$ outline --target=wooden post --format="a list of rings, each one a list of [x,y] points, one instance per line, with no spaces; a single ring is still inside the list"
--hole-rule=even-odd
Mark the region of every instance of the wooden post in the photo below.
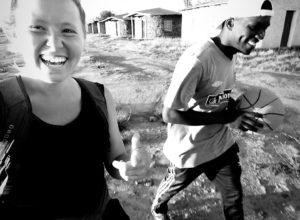
[[[101,33],[100,26],[100,22],[98,20],[97,23],[98,32],[99,36]]]
[[[134,28],[133,25],[134,27],[133,22],[133,16],[131,16],[131,25],[132,37],[133,40],[134,36]]]

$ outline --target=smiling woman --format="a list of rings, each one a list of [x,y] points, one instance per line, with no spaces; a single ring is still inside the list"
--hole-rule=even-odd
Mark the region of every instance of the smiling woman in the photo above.
[[[32,77],[42,79],[48,82],[59,82],[73,73],[80,58],[84,43],[84,26],[77,6],[70,1],[57,1],[56,3],[62,6],[58,8],[50,0],[42,4],[34,0],[29,3],[25,1],[19,1],[18,6],[15,12],[16,30],[16,44],[21,54],[23,55],[27,69],[30,69],[30,74]],[[32,42],[32,44],[24,44],[24,42]]]
[[[110,199],[104,175],[104,168],[115,178],[127,180],[139,179],[145,175],[150,163],[148,153],[140,147],[133,150],[132,158],[126,152],[118,128],[113,99],[109,91],[101,84],[72,77],[80,59],[84,46],[85,39],[84,24],[84,12],[81,7],[79,0],[18,0],[14,6],[15,20],[15,42],[19,53],[23,56],[26,69],[21,69],[19,75],[0,82],[0,220],[29,219],[36,220],[40,219],[53,220],[57,219],[79,220],[86,219],[91,220],[122,219],[129,219],[117,201]],[[139,141],[134,141],[133,146],[138,145]],[[138,159],[138,164],[131,164]]]

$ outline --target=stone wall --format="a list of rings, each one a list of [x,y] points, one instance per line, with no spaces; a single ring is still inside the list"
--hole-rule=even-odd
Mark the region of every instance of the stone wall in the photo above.
[[[150,39],[152,39],[158,37],[180,37],[181,35],[181,16],[173,15],[167,15],[163,16],[149,16],[145,17],[146,34],[145,38]],[[164,28],[164,21],[166,20],[172,20],[172,31],[165,31]]]

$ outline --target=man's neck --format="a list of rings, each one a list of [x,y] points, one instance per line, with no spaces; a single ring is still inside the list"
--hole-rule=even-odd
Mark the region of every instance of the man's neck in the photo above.
[[[211,38],[218,48],[230,59],[232,59],[234,54],[236,54],[238,51],[234,48],[230,46],[228,46],[222,43],[220,36],[216,36],[216,37]]]

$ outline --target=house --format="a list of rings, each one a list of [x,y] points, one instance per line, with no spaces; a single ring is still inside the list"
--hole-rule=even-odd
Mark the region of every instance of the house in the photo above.
[[[271,26],[267,30],[264,40],[259,43],[258,47],[263,48],[270,48],[287,47],[300,46],[300,7],[299,0],[271,0],[275,14],[271,20]],[[224,14],[224,8],[227,4],[229,0],[211,0],[204,3],[205,4],[200,4],[194,7],[189,7],[182,10],[182,41],[192,43],[209,36],[215,35],[219,32],[215,28],[217,24],[222,16],[222,11]]]
[[[123,18],[123,17],[128,14],[123,14],[119,15],[113,16],[100,21],[100,23],[104,24],[106,34],[112,37],[126,37],[131,36],[131,23],[129,18]]]
[[[102,22],[97,20],[93,20],[95,21],[92,21],[88,23],[87,24],[87,33],[90,34],[105,34],[105,24]]]
[[[100,28],[99,26],[99,22],[96,20],[94,20],[90,22],[87,24],[87,33],[90,33],[95,34],[99,33]]]
[[[216,24],[219,20],[219,16],[222,12],[222,9],[228,0],[218,1],[212,1],[192,7],[192,6],[182,10],[182,32],[181,36],[183,42],[189,43],[193,43],[199,41],[197,40],[205,39],[210,36],[217,34]]]
[[[98,21],[98,27],[100,31],[100,34],[106,34],[106,32],[105,23],[100,21]]]
[[[271,25],[267,32],[265,43],[265,47],[287,47],[300,46],[300,0],[272,0],[273,7],[275,12],[275,14],[271,21]]]
[[[181,23],[182,17],[181,13],[160,8],[155,8],[134,12],[123,17],[125,18],[129,18],[131,22],[132,34],[132,38],[139,39],[152,39],[158,37],[181,37]]]

